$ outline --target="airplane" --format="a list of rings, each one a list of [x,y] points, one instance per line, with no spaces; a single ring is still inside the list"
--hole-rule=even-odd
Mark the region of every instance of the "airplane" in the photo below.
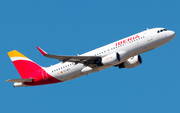
[[[142,63],[142,59],[140,55],[145,52],[149,51],[158,47],[165,44],[174,38],[176,34],[174,31],[159,27],[160,28],[156,28],[148,29],[133,35],[101,47],[80,55],[74,56],[53,55],[46,52],[38,46],[37,48],[43,56],[61,61],[60,63],[53,65],[49,67],[43,67],[37,64],[16,50],[8,52],[8,54],[20,75],[22,79],[10,79],[5,82],[14,82],[14,87],[23,87],[32,86],[43,85],[62,82],[70,80],[87,74],[97,72],[113,66],[120,68],[118,69],[125,68],[132,68],[138,66]]]

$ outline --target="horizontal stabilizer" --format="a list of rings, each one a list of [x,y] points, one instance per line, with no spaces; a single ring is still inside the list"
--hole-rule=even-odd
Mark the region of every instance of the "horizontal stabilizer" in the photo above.
[[[8,79],[10,80],[6,80],[6,82],[32,82],[34,80],[32,79]]]

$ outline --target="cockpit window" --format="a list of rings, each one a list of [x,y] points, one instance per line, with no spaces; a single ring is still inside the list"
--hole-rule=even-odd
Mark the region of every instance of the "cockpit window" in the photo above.
[[[157,33],[164,32],[162,31],[167,31],[167,29],[160,29],[162,30],[158,30]]]
[[[167,31],[167,29],[163,29],[163,31]]]

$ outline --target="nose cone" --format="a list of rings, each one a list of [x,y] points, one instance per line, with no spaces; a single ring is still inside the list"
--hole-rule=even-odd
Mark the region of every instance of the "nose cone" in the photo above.
[[[169,38],[172,40],[175,36],[177,34],[173,31],[169,31],[168,35],[168,39]]]

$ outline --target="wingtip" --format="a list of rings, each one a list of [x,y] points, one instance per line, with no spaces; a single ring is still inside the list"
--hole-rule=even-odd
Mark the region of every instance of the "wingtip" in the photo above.
[[[9,82],[11,80],[9,79],[4,82]]]
[[[41,52],[41,53],[43,56],[47,55],[47,52],[46,52],[39,47],[36,48]]]

